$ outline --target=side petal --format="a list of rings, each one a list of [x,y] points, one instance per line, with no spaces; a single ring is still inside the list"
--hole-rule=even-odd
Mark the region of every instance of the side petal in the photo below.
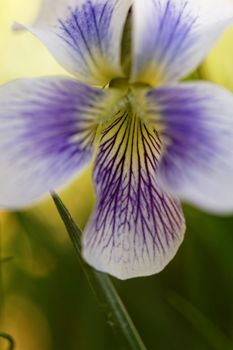
[[[69,71],[83,81],[98,85],[107,84],[111,80],[122,75],[120,59],[121,53],[121,42],[124,26],[129,9],[131,5],[131,0],[43,0],[40,13],[35,23],[29,30],[39,38],[44,43],[59,62]]]
[[[183,239],[185,227],[182,210],[178,201],[163,193],[157,185],[156,174],[159,160],[161,156],[161,145],[158,136],[153,128],[147,128],[133,112],[126,110],[118,113],[113,121],[105,127],[100,143],[94,170],[94,179],[97,197],[97,203],[95,211],[85,231],[83,240],[84,254],[86,261],[97,269],[111,274],[121,279],[150,275],[161,271],[175,255]]]
[[[135,0],[133,15],[133,58],[134,56],[132,75],[132,80],[156,86],[175,81],[184,77],[198,66],[219,38],[223,32],[233,21],[233,4],[227,0],[147,0],[146,7],[143,1],[139,0]]]
[[[74,81],[60,78],[41,78],[16,81],[0,87],[0,207],[10,209],[26,206],[39,199],[49,191],[62,185],[90,162],[93,154],[93,144],[99,119],[98,118],[103,112],[108,98],[105,91],[94,89]]]
[[[151,91],[146,94],[148,116],[152,124],[156,123],[161,131],[160,135],[166,145],[166,150],[162,159],[159,171],[160,181],[166,191],[179,195],[182,199],[214,212],[233,212],[233,189],[232,185],[233,173],[233,95],[224,89],[208,83],[202,83],[192,84],[184,83]]]

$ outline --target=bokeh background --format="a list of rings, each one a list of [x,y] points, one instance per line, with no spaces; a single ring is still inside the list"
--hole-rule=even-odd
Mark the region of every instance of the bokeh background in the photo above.
[[[119,347],[96,302],[76,259],[73,249],[52,201],[49,199],[29,210],[15,213],[0,213],[0,330],[11,334],[15,339],[18,350],[118,350]],[[149,349],[175,350],[179,349],[200,350],[233,350],[233,217],[214,217],[185,204],[184,208],[188,226],[185,240],[176,257],[160,275],[122,282],[112,279],[146,344]],[[52,58],[45,48],[29,33],[11,33],[11,25],[15,20],[25,23],[31,23],[38,10],[39,0],[0,0],[0,84],[20,77],[67,74]],[[224,36],[199,69],[196,75],[222,85],[233,91],[233,30],[228,30]],[[79,225],[83,228],[94,204],[94,195],[91,179],[91,169],[87,169],[82,178],[77,180],[61,193],[62,198]],[[7,349],[7,342],[0,338],[0,350]]]

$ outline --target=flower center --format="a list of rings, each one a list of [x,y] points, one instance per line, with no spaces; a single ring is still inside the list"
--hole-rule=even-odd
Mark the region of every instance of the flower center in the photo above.
[[[127,109],[133,110],[137,115],[144,123],[148,123],[148,115],[147,117],[145,102],[143,96],[145,91],[151,87],[147,84],[138,82],[131,82],[129,77],[125,77],[123,78],[116,78],[111,81],[108,86],[109,89],[113,89],[121,91],[120,97],[118,101],[113,108],[113,116],[120,110]]]
[[[129,79],[130,78],[116,78],[112,80],[109,85],[109,88],[114,88],[130,90],[131,88],[135,89],[136,88],[146,88],[151,87],[147,84],[138,82],[131,83]]]
[[[112,88],[125,89],[129,88],[130,82],[129,84],[129,79],[127,78],[116,78],[114,79],[110,82],[109,87]]]

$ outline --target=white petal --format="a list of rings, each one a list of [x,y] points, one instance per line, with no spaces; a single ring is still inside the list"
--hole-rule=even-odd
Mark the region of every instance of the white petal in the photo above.
[[[161,271],[175,255],[183,239],[185,226],[182,210],[178,201],[172,197],[164,194],[158,187],[156,174],[160,157],[161,147],[160,140],[153,128],[147,128],[134,113],[127,109],[119,112],[113,120],[105,126],[101,140],[94,170],[94,178],[97,196],[97,203],[95,211],[90,222],[85,230],[83,241],[84,250],[83,254],[88,263],[97,269],[111,274],[121,279],[151,275]]]
[[[104,112],[109,98],[107,91],[91,88],[83,84],[79,84],[71,79],[52,78],[20,80],[0,87],[0,207],[10,209],[26,206],[41,198],[51,190],[63,185],[89,163],[93,155],[94,147],[94,141],[99,118]]]
[[[121,41],[125,22],[132,0],[45,0],[42,3],[42,8],[37,20],[30,30],[33,33],[44,43],[59,62],[69,71],[83,81],[99,85],[108,83],[112,79],[122,75],[120,58],[121,54]]]
[[[146,2],[139,0],[135,0],[134,10],[133,33],[133,60],[132,80],[150,84],[154,86],[176,81],[186,76],[198,66],[219,38],[228,25],[233,24],[233,4],[227,0],[147,0]]]
[[[208,83],[201,83],[193,84],[183,83],[150,91],[146,94],[147,106],[147,113],[151,120],[161,131],[161,135],[166,145],[166,151],[162,159],[159,170],[160,182],[165,190],[170,193],[179,195],[184,200],[195,204],[209,211],[220,213],[233,212],[233,188],[232,184],[233,178],[233,95],[224,89]]]

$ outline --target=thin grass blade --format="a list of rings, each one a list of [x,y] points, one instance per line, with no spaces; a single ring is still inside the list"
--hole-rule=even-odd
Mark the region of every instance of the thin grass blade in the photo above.
[[[210,345],[212,349],[219,350],[233,350],[233,342],[229,339],[227,337],[218,327],[214,324],[200,311],[193,305],[182,297],[175,293],[171,293],[167,298],[168,301],[171,306],[188,321],[189,321],[199,334],[205,339],[206,343]]]
[[[96,271],[87,265],[82,258],[81,251],[81,237],[82,233],[75,223],[68,211],[56,193],[52,193],[53,200],[62,219],[75,249],[79,262],[86,276],[90,286],[96,297],[102,310],[105,314],[108,324],[110,325],[118,339],[121,349],[138,350],[147,350],[127,311],[109,277],[105,274]]]

